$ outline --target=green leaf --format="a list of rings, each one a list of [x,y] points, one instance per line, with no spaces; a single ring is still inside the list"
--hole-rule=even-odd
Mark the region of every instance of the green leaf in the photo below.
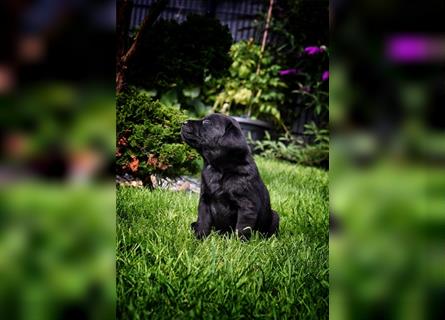
[[[182,92],[184,96],[189,97],[193,99],[198,97],[200,93],[200,87],[199,87],[195,86],[197,87],[193,87],[185,88],[182,90]]]

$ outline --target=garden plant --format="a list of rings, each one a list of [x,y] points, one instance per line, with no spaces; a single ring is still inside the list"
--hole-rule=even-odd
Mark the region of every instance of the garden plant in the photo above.
[[[271,120],[280,123],[281,121],[281,116],[278,108],[278,104],[284,101],[284,95],[281,89],[285,87],[285,83],[280,79],[279,74],[280,66],[273,63],[271,55],[267,51],[262,53],[260,46],[250,41],[242,41],[232,45],[230,52],[233,62],[229,69],[229,74],[225,77],[218,79],[213,83],[216,94],[214,98],[213,110],[228,114],[245,116],[257,119]]]
[[[158,101],[154,101],[147,95],[134,89],[131,89],[119,95],[117,101],[117,134],[116,167],[117,173],[127,173],[142,180],[145,185],[151,186],[151,175],[176,177],[182,174],[194,174],[198,169],[198,153],[182,143],[179,133],[181,125],[188,118],[180,111],[163,105]]]

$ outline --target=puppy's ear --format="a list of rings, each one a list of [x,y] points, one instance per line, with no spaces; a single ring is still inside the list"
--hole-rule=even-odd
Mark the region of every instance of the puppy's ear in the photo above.
[[[227,148],[232,149],[231,151],[243,152],[248,151],[248,147],[247,142],[245,138],[239,125],[229,122],[226,127],[223,137],[220,139],[222,146]]]
[[[225,136],[229,134],[233,134],[237,132],[235,125],[231,122],[230,122],[226,125],[224,135]]]
[[[208,162],[215,166],[225,167],[232,165],[236,162],[242,162],[246,161],[246,157],[250,151],[245,138],[238,124],[236,123],[229,122],[225,125],[224,132],[221,136],[217,137],[213,144],[211,144],[208,148],[204,149],[203,156]]]
[[[229,122],[226,127],[225,130],[224,135],[223,135],[225,138],[230,137],[237,139],[244,139],[242,132],[240,127],[231,122]]]

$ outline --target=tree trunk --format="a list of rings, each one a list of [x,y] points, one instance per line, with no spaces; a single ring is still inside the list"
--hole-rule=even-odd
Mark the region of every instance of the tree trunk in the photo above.
[[[125,83],[125,73],[123,68],[117,68],[116,73],[116,94],[120,93],[124,87]]]

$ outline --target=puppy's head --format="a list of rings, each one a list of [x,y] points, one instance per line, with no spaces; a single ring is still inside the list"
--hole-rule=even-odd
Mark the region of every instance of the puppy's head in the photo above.
[[[249,149],[245,138],[237,121],[227,116],[219,114],[212,114],[201,120],[188,120],[182,125],[181,132],[182,139],[189,145],[194,148],[210,163],[238,161],[249,153]]]

